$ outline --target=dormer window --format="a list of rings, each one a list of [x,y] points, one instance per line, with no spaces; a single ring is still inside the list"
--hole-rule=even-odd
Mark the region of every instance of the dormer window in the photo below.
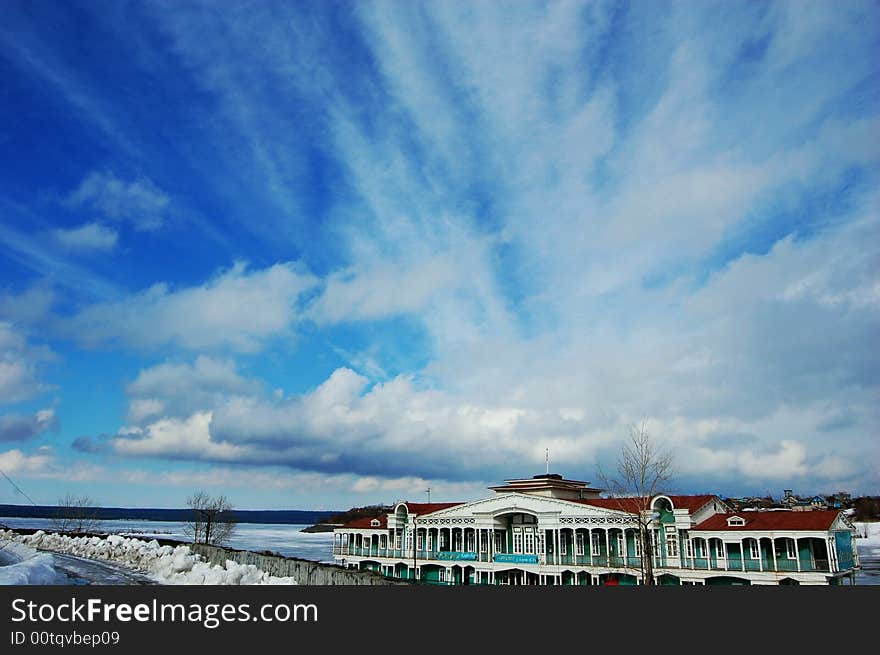
[[[380,522],[379,520],[374,518],[371,522],[371,527],[378,527],[380,526]]]
[[[741,517],[735,516],[727,519],[727,523],[729,527],[740,527],[745,526],[745,520]]]

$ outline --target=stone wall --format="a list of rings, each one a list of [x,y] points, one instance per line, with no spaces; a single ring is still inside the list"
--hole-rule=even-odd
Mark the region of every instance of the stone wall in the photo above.
[[[408,584],[405,582],[386,578],[374,572],[346,569],[337,565],[320,563],[311,561],[268,554],[222,548],[203,544],[189,544],[192,551],[200,555],[212,564],[223,566],[228,559],[240,564],[252,564],[274,576],[294,578],[301,585],[379,585]]]

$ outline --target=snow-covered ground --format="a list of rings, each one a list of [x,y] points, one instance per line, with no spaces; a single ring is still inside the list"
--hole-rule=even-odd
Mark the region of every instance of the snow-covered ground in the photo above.
[[[860,557],[880,557],[880,522],[854,522],[857,531],[856,546],[859,553]]]
[[[42,585],[67,584],[71,582],[69,578],[56,568],[53,555],[48,553],[40,553],[33,548],[14,541],[0,541],[0,585]]]
[[[301,532],[305,525],[289,524],[265,524],[239,523],[234,534],[227,545],[233,549],[259,551],[269,550],[287,556],[317,561],[333,562],[332,552],[333,533],[311,533]],[[183,522],[132,520],[103,520],[96,531],[148,540],[165,538],[184,542],[188,541],[185,529],[187,524]],[[0,527],[23,528],[53,532],[53,522],[49,519],[13,517],[0,517]]]
[[[861,568],[856,575],[856,585],[880,585],[880,522],[855,522],[857,537],[855,541],[860,560]]]
[[[7,584],[66,584],[57,577],[61,575],[51,553],[39,552],[35,549],[63,553],[93,560],[113,562],[143,573],[152,580],[161,584],[210,585],[296,584],[293,578],[272,576],[253,565],[242,565],[228,560],[224,567],[209,564],[186,546],[162,546],[155,540],[148,541],[116,535],[105,537],[72,537],[39,531],[31,535],[22,535],[9,531],[0,530],[0,547],[6,547],[0,553],[9,552],[10,564],[0,567],[0,583],[8,578]]]

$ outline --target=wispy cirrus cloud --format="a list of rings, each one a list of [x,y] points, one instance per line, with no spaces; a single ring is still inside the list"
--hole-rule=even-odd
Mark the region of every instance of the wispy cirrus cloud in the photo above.
[[[51,234],[53,239],[64,248],[76,252],[89,252],[112,251],[117,245],[119,236],[117,231],[97,223],[87,223],[77,227],[68,229],[60,228],[52,230]]]
[[[95,171],[87,175],[76,189],[69,194],[65,200],[66,204],[71,207],[95,211],[107,218],[120,221],[128,221],[138,230],[153,230],[159,228],[166,220],[172,200],[148,178],[143,177],[129,181],[121,179],[112,172]]]
[[[179,282],[170,269],[159,284],[77,309],[67,324],[84,345],[160,352],[210,350],[210,357],[146,367],[128,387],[129,424],[100,442],[111,451],[133,457],[245,464],[358,478],[361,491],[390,480],[473,480],[531,472],[549,446],[565,472],[590,470],[613,455],[630,422],[649,418],[653,431],[675,447],[687,485],[728,484],[733,490],[776,483],[876,487],[877,380],[878,203],[880,105],[876,93],[877,8],[871,2],[674,5],[567,2],[499,4],[452,2],[416,6],[372,1],[344,11],[317,5],[261,6],[218,13],[197,2],[174,12],[146,8],[139,17],[162,38],[139,50],[142,75],[184,70],[190,141],[173,154],[206,178],[203,191],[252,242],[254,267],[237,266],[211,276],[188,269]],[[74,208],[125,221],[170,214],[171,196],[149,178],[94,172],[81,182]],[[242,357],[284,358],[272,345],[306,326],[335,355],[363,361],[357,372],[315,354],[294,395],[272,394],[267,383],[245,375]],[[399,319],[421,334],[419,363],[395,371],[381,343],[406,343]]]

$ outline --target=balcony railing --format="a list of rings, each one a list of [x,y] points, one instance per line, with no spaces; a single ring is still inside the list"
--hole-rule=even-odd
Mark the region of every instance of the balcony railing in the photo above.
[[[526,564],[592,566],[639,569],[641,565],[641,558],[632,556],[602,555],[562,555],[557,563],[552,553],[548,555],[512,553],[494,553],[491,558],[487,552],[420,550],[415,554],[418,561],[467,561]],[[762,561],[757,560],[689,558],[663,560],[655,558],[655,568],[659,569],[766,572],[831,572],[830,563],[828,559],[805,561],[792,560],[781,557],[775,561],[766,559]],[[413,560],[412,550],[371,548],[335,547],[331,550],[334,556],[374,557]]]

